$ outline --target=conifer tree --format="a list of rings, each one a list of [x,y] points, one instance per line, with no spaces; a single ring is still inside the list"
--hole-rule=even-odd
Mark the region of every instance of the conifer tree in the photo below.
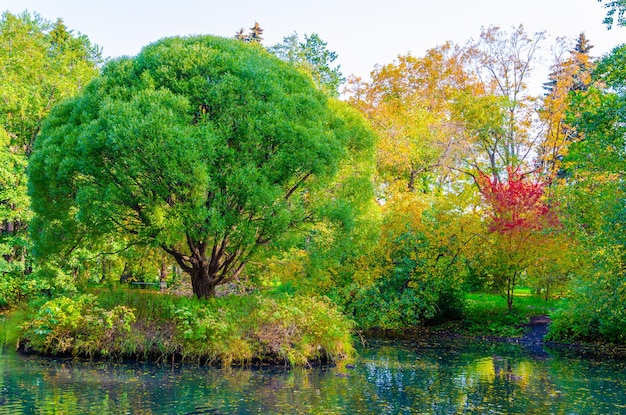
[[[260,26],[258,22],[255,22],[254,26],[250,29],[249,39],[248,41],[252,43],[259,43],[259,44],[263,41],[262,35],[264,31]]]
[[[263,39],[262,35],[264,31],[258,22],[255,22],[254,26],[249,29],[249,33],[246,34],[243,27],[238,30],[235,35],[234,38],[240,41],[250,43],[254,43],[261,44]]]

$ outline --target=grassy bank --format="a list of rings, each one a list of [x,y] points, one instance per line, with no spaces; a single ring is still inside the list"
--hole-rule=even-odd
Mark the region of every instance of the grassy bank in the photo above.
[[[559,306],[562,300],[546,300],[539,296],[534,294],[528,289],[521,288],[515,290],[513,309],[509,312],[506,300],[502,295],[486,293],[468,293],[462,320],[443,323],[432,328],[437,331],[451,330],[464,335],[475,336],[518,337],[522,336],[531,317],[541,315],[551,315]]]
[[[335,361],[353,354],[351,334],[352,324],[328,302],[318,298],[267,293],[242,296],[231,296],[206,300],[130,290],[99,290],[70,297],[59,297],[31,309],[22,316],[20,342],[24,350],[53,355],[72,355],[92,357],[122,357],[143,358],[167,361],[172,359],[225,365],[258,363],[262,362],[299,365],[305,365],[317,361]]]

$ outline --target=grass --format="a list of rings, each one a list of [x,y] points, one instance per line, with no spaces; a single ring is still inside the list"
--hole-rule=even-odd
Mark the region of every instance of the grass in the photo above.
[[[530,317],[540,315],[550,315],[561,300],[545,300],[541,297],[533,293],[531,289],[525,288],[517,288],[514,293],[513,309],[509,313],[505,297],[499,294],[483,293],[468,293],[466,300],[466,306],[463,321],[454,323],[439,328],[452,329],[468,335],[510,337],[522,337]]]

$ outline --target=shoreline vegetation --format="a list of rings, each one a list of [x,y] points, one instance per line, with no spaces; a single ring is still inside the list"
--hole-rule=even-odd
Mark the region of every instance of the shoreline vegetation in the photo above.
[[[268,364],[306,366],[316,362],[333,362],[355,356],[351,337],[352,323],[323,299],[294,295],[274,294],[219,297],[207,300],[131,290],[111,290],[102,289],[70,297],[61,296],[37,306],[30,305],[14,312],[7,323],[14,326],[13,340],[22,352],[56,356],[75,356],[119,359],[132,358],[165,362],[172,360],[223,366],[257,364]]]
[[[484,341],[513,343],[528,348],[564,349],[588,356],[626,358],[626,348],[612,343],[553,340],[548,330],[549,314],[554,312],[559,300],[546,301],[522,289],[517,292],[519,305],[509,314],[499,309],[507,305],[504,297],[494,294],[469,294],[462,319],[431,322],[424,325],[402,329],[359,328],[326,299],[269,291],[243,295],[229,295],[207,300],[199,300],[193,297],[161,293],[150,290],[97,288],[72,296],[62,296],[46,301],[41,300],[9,310],[2,311],[6,332],[3,342],[15,344],[19,352],[61,357],[150,360],[158,363],[175,362],[199,363],[214,366],[238,366],[281,365],[310,367],[317,364],[333,364],[354,359],[356,352],[353,344],[378,338],[419,342],[431,339],[451,341],[461,338],[471,338]]]

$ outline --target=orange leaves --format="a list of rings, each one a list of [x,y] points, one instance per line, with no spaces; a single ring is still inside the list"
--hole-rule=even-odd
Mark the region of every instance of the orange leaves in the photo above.
[[[352,101],[370,120],[380,137],[377,152],[377,166],[383,182],[387,184],[402,183],[405,191],[421,190],[428,191],[449,179],[452,165],[463,159],[467,145],[455,108],[460,93],[471,97],[480,93],[479,83],[468,69],[469,65],[466,50],[448,42],[442,46],[429,50],[424,57],[401,56],[393,63],[378,67],[373,71],[369,83],[354,79],[350,84]]]
[[[545,174],[552,178],[556,176],[561,166],[561,161],[568,153],[569,144],[575,139],[577,134],[575,130],[564,121],[571,102],[571,92],[576,91],[586,90],[591,82],[591,70],[593,66],[588,53],[593,46],[589,45],[583,32],[579,37],[575,50],[570,50],[565,58],[557,54],[550,76],[550,81],[545,85],[548,91],[543,99],[543,107],[539,114],[546,127],[544,139],[539,150],[539,163],[542,167]]]

